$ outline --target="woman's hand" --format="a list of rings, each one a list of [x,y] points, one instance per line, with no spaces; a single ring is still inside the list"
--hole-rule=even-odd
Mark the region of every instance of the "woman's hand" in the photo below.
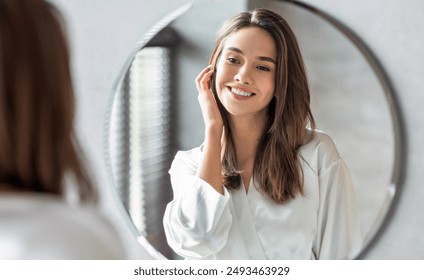
[[[199,93],[198,98],[201,108],[205,125],[205,139],[203,149],[203,156],[197,172],[200,178],[207,182],[219,193],[223,195],[224,193],[224,189],[222,185],[221,164],[221,139],[223,131],[223,120],[218,107],[217,102],[210,88],[210,84],[213,73],[212,67],[208,67],[202,70],[196,79],[196,83]]]
[[[221,137],[223,129],[223,122],[221,114],[219,110],[217,102],[210,88],[211,78],[214,72],[211,66],[208,66],[200,72],[196,79],[196,84],[199,94],[198,99],[201,109],[203,116],[206,132],[207,133],[211,132],[215,135]]]

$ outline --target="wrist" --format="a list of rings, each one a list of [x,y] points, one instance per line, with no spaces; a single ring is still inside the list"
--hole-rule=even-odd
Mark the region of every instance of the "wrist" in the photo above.
[[[210,125],[205,128],[205,137],[209,139],[211,139],[211,138],[220,140],[223,132],[223,126],[221,125]]]

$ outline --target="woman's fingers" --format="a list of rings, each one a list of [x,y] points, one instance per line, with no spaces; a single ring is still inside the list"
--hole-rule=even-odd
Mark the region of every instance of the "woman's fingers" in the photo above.
[[[210,66],[208,66],[202,70],[199,74],[196,79],[196,83],[199,94],[198,93],[198,98],[202,112],[206,128],[216,127],[220,131],[222,131],[223,121],[215,99],[210,88],[210,83],[212,75],[214,72]]]
[[[212,67],[208,66],[209,67],[204,68],[199,74],[196,79],[196,85],[199,92],[205,91],[210,92],[209,83],[211,76],[213,73]]]

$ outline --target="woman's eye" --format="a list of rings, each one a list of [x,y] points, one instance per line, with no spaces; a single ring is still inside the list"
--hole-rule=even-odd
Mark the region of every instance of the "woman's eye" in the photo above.
[[[256,68],[262,71],[269,71],[271,70],[267,67],[263,66],[259,66]]]
[[[231,57],[227,59],[227,61],[233,64],[239,63],[238,62],[238,60],[234,58]]]

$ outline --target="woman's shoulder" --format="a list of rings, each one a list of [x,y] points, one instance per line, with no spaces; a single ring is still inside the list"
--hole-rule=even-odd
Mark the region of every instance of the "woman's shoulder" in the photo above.
[[[307,129],[306,138],[306,143],[300,147],[299,152],[304,161],[317,173],[321,173],[321,172],[340,160],[340,156],[335,143],[331,137],[326,133],[319,130],[315,130]]]
[[[199,165],[202,155],[202,146],[200,146],[187,150],[181,150],[177,152],[175,156],[171,166],[171,170],[177,170],[182,168],[192,170],[196,170]]]
[[[0,247],[8,249],[0,251],[0,259],[125,259],[125,251],[114,227],[99,211],[94,205],[78,206],[73,206],[61,199],[51,195],[25,194],[15,194],[0,197],[1,204],[0,209],[0,227],[4,229],[0,234]],[[15,246],[3,247],[3,243],[8,244],[12,239]]]
[[[187,150],[180,150],[176,153],[175,158],[177,158],[185,160],[194,160],[197,158],[201,157],[203,145]]]
[[[306,131],[305,137],[306,135],[305,143],[301,148],[301,149],[306,150],[311,150],[322,149],[322,151],[330,152],[335,153],[338,157],[338,154],[336,146],[334,140],[325,132],[320,130],[314,129],[316,130],[308,129]]]

